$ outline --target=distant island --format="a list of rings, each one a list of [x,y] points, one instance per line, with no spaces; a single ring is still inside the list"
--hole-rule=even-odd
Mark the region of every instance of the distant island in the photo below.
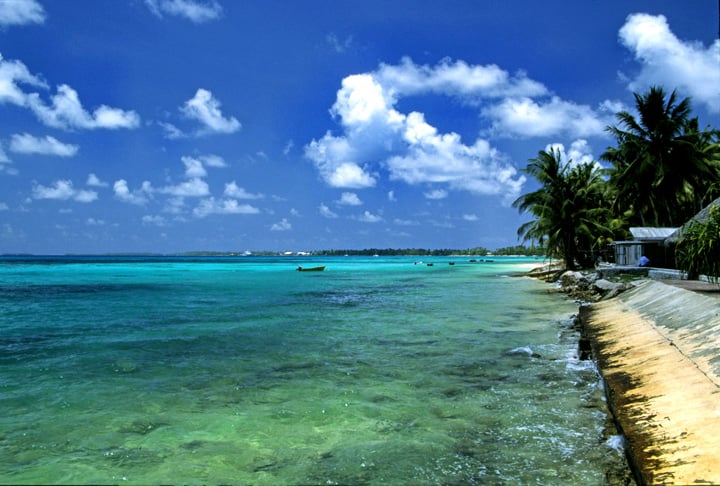
[[[382,249],[378,248],[358,249],[334,249],[303,251],[287,251],[283,252],[267,251],[222,252],[218,251],[195,251],[179,253],[178,256],[346,256],[439,256],[464,255],[487,256],[491,255],[498,256],[544,256],[546,251],[545,247],[537,246],[528,247],[521,245],[490,250],[483,247],[478,247],[463,249],[430,249],[412,248],[398,249],[388,248]]]

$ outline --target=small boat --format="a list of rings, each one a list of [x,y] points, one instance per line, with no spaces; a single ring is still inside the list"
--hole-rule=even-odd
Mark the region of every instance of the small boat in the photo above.
[[[321,266],[311,267],[305,268],[301,266],[298,266],[297,271],[304,272],[320,272],[325,270],[325,266]]]

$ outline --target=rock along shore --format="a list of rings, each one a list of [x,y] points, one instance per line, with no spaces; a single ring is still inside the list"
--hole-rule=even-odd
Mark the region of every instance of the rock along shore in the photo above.
[[[618,427],[625,437],[628,460],[639,484],[720,484],[720,298],[695,292],[653,280],[621,281],[605,281],[595,274],[545,269],[534,272],[535,276],[559,282],[561,290],[582,301],[580,317],[584,343],[590,347],[604,380],[609,405]]]

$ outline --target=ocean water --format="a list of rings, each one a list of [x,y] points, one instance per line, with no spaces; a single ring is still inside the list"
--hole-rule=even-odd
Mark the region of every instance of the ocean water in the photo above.
[[[417,265],[414,258],[276,258],[6,257],[0,263],[0,483],[259,484],[608,484],[610,472],[624,467],[622,455],[613,444],[599,376],[592,362],[577,360],[577,334],[570,318],[578,306],[541,282],[516,275],[541,261],[499,257],[490,262],[469,263],[469,257],[429,258]],[[296,266],[327,265],[325,272],[296,272]]]

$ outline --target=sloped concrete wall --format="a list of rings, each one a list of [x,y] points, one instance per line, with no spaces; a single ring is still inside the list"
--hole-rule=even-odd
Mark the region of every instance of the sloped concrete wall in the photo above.
[[[592,304],[580,310],[585,333],[605,380],[609,402],[619,426],[626,436],[630,458],[640,482],[647,484],[720,484],[720,298],[702,295],[654,281],[648,282],[613,299]]]

